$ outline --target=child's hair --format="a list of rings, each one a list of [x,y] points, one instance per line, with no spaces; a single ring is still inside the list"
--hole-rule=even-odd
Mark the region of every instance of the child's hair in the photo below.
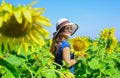
[[[62,38],[66,39],[68,37],[63,33],[65,28],[64,26],[57,35],[56,37],[53,37],[52,42],[52,44],[50,48],[50,52],[55,56],[59,48],[60,44],[62,40]]]

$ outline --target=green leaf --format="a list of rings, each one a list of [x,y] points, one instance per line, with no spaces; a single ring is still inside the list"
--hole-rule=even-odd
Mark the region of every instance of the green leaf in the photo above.
[[[94,51],[98,50],[98,46],[93,46],[91,47],[92,51]]]
[[[105,69],[106,71],[105,67],[103,68],[101,68],[100,71],[101,72],[104,74],[105,74]]]
[[[15,78],[20,78],[19,72],[16,70],[16,68],[5,60],[1,58],[0,59],[0,65],[1,65],[7,68],[12,74],[13,76],[14,74]]]
[[[56,76],[55,72],[51,71],[49,71],[45,73],[46,78],[56,78]]]
[[[89,63],[88,61],[88,65],[89,65],[91,69],[96,70],[94,69],[99,69],[100,67],[99,63],[99,59],[97,58],[93,58],[92,61],[91,59]]]
[[[101,50],[97,53],[101,56],[105,56],[104,55],[106,52],[105,48],[98,48]]]
[[[49,60],[48,59],[50,58],[43,58],[42,62],[43,66],[46,66],[48,64]]]
[[[111,77],[116,78],[120,78],[120,71],[116,70],[113,76]]]
[[[14,65],[18,65],[18,66],[22,64],[19,58],[14,55],[11,55],[9,58],[8,56],[6,60],[11,64]]]
[[[111,69],[107,69],[106,68],[105,73],[110,76],[114,75],[114,69],[110,68]]]
[[[15,78],[10,71],[8,71],[0,78]]]
[[[62,61],[63,65],[61,66],[68,67],[69,66],[68,63],[63,60]]]

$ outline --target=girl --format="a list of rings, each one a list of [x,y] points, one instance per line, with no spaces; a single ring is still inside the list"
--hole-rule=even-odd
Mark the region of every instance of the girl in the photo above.
[[[62,61],[63,60],[68,63],[69,67],[69,69],[74,75],[74,66],[72,66],[78,62],[76,61],[78,60],[74,59],[74,55],[70,53],[70,45],[67,41],[67,39],[75,33],[78,28],[78,25],[74,23],[70,23],[68,19],[64,18],[63,18],[59,20],[58,21],[56,24],[56,31],[57,32],[53,33],[53,41],[51,46],[50,51],[55,57],[55,62],[61,65],[63,64]]]

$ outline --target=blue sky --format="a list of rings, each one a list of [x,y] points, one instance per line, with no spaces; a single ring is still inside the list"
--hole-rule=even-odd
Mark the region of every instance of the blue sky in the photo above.
[[[45,11],[44,16],[48,17],[51,21],[52,25],[52,27],[46,29],[51,32],[50,38],[51,36],[52,38],[52,33],[56,31],[56,27],[55,25],[58,19],[63,18],[67,18],[72,22],[77,23],[79,25],[79,29],[78,30],[74,35],[73,37],[78,36],[88,36],[94,39],[99,36],[100,31],[107,27],[108,28],[114,27],[116,28],[115,32],[115,36],[119,39],[120,42],[120,0],[38,0],[37,3],[32,7],[41,7],[45,8]],[[9,2],[13,4],[14,5],[21,4],[26,5],[35,0],[6,0],[4,1]],[[1,0],[0,2],[1,4]]]

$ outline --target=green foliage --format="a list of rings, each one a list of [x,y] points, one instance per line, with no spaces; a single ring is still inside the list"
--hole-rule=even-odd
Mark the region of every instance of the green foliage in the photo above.
[[[0,74],[3,74],[3,77],[2,78],[8,78],[7,76],[9,76],[9,75],[16,78],[20,78],[19,74],[17,70],[14,66],[9,63],[5,60],[1,58],[0,58],[0,65],[4,66],[6,69],[7,72],[5,75],[3,73],[0,73]],[[5,70],[2,69],[3,71]],[[9,69],[7,70],[7,69]],[[11,75],[11,74],[13,74]],[[11,72],[11,73],[10,73]],[[13,76],[12,75],[13,75]]]
[[[106,42],[100,39],[99,41],[98,39],[99,44],[96,46],[90,46],[87,52],[88,54],[89,52],[89,57],[87,58],[81,58],[77,64],[75,66],[75,74],[76,78],[119,78],[120,76],[120,67],[119,69],[120,63],[120,52],[115,52],[115,50],[110,54],[108,54],[106,49],[104,45],[107,45],[105,44]],[[115,47],[118,48],[120,47]]]
[[[0,71],[0,77],[3,78],[9,78],[7,77],[16,78],[57,78],[56,72],[60,72],[56,70],[56,65],[53,64],[53,59],[54,59],[53,55],[49,52],[49,42],[46,41],[46,45],[42,47],[44,48],[40,49],[39,48],[38,46],[34,44],[34,45],[36,48],[35,47],[35,52],[28,52],[28,55],[25,55],[24,52],[23,52],[19,55],[15,54],[17,53],[13,51],[14,52],[8,53],[7,51],[7,55],[4,51],[0,53],[0,56],[6,59],[7,60],[0,59],[0,66],[1,64],[0,68],[1,66]],[[25,50],[21,50],[23,51]]]
[[[6,53],[3,49],[0,53],[0,78],[36,78],[58,78],[62,75],[64,77],[66,76],[62,73],[66,73],[68,72],[67,68],[68,69],[66,62],[63,61],[64,66],[61,66],[57,64],[53,61],[54,57],[49,51],[50,46],[49,44],[49,40],[46,40],[46,45],[44,45],[40,50],[39,47],[35,44],[33,45],[37,48],[35,48],[34,52],[30,52],[31,50],[28,50],[28,55],[25,55],[23,49],[20,55],[15,54],[18,52],[11,51],[13,52],[8,52]],[[97,46],[93,46],[91,45],[87,51],[87,52],[89,55],[89,57],[87,58],[80,58],[78,63],[75,66],[75,74],[76,78],[119,78],[120,76],[120,52],[115,50],[120,47],[120,43],[118,43],[118,45],[112,54],[107,54],[105,46],[103,46],[105,43],[106,42],[98,39],[99,43],[99,45]],[[59,66],[60,68],[58,71],[56,68],[56,66]],[[93,43],[94,41],[95,40],[90,40],[90,43]],[[28,48],[30,49],[30,47]]]

